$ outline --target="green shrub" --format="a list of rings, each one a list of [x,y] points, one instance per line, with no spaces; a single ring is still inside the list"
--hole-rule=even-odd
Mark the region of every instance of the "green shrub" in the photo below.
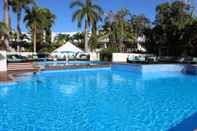
[[[102,61],[112,61],[112,53],[115,52],[115,49],[111,48],[107,48],[103,49],[100,53],[101,62]]]

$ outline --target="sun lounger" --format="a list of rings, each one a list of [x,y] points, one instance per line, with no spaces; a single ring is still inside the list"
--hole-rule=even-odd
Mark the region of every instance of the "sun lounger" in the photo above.
[[[127,59],[127,62],[130,63],[145,63],[146,61],[146,57],[141,55],[136,56],[132,55],[129,55]]]
[[[17,55],[8,55],[7,57],[8,63],[22,62],[28,61],[27,60],[27,58],[23,56]]]

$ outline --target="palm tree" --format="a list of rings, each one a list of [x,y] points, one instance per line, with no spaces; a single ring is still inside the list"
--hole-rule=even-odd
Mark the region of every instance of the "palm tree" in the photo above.
[[[75,7],[78,9],[74,12],[72,20],[74,21],[75,19],[78,23],[78,27],[81,27],[82,22],[84,19],[85,27],[85,32],[84,30],[85,36],[85,50],[86,52],[90,51],[90,50],[88,42],[88,28],[95,24],[95,21],[100,21],[101,19],[101,15],[102,17],[103,12],[102,8],[97,5],[92,3],[92,0],[85,0],[84,3],[83,3],[79,1],[74,1],[70,4],[70,8],[75,8]]]
[[[112,12],[114,11],[111,11],[107,13],[106,12],[105,23],[103,27],[104,30],[107,34],[104,35],[108,36],[109,40],[109,47],[113,48],[114,42],[115,41],[112,32],[113,34],[112,30],[113,32],[113,25],[115,21],[115,13]]]
[[[70,40],[71,39],[70,35],[64,34],[59,34],[55,37],[54,42],[56,45],[56,46],[60,46],[64,44]]]
[[[52,33],[51,29],[54,23],[55,23],[55,19],[56,17],[50,10],[46,8],[42,8],[41,10],[40,8],[41,13],[43,16],[45,20],[44,19],[45,23],[44,21],[42,26],[45,36],[44,34],[45,39],[44,37],[45,43],[46,41],[49,45],[51,42],[51,31]]]
[[[17,44],[20,40],[20,34],[21,32],[20,27],[20,23],[22,15],[22,11],[24,10],[28,10],[28,9],[31,4],[34,5],[35,5],[35,1],[33,0],[11,0],[10,3],[11,6],[13,11],[16,15],[17,19],[16,23],[17,22],[16,26],[17,25],[16,29],[17,37]],[[19,50],[19,48],[17,45],[17,50]]]
[[[36,52],[36,48],[37,38],[36,39],[38,29],[40,26],[41,24],[42,26],[43,18],[43,17],[39,8],[32,8],[32,9],[31,11],[27,11],[25,16],[24,19],[24,23],[25,21],[28,28],[29,26],[29,30],[30,29],[32,33],[32,34],[33,39],[32,37],[33,44],[33,51]]]
[[[5,28],[9,29],[7,30],[9,33],[10,24],[9,9],[9,0],[3,0],[3,8],[4,16],[3,14],[4,18],[4,23],[1,23],[1,27],[2,29],[5,25],[6,27]],[[7,50],[10,50],[9,43],[9,34],[7,33],[6,37],[4,39],[4,43],[6,47]]]
[[[128,22],[125,20],[125,16],[126,18],[129,14],[129,10],[125,8],[124,8],[120,10],[119,10],[115,16],[115,19],[116,29],[119,34],[116,36],[119,36],[118,41],[119,43],[119,47],[120,51],[123,51],[124,45],[123,43],[125,35],[125,24]]]
[[[0,22],[0,40],[3,40],[4,42],[4,46],[5,44],[6,49],[9,49],[9,44],[7,43],[8,41],[7,42],[8,38],[9,34],[8,36],[9,32],[9,29],[5,23],[4,22]]]
[[[4,22],[8,28],[9,26],[10,28],[10,23],[9,18],[10,20],[9,15],[9,0],[3,0],[3,4],[4,18]]]
[[[25,23],[26,22],[27,27],[29,27],[30,31],[31,29],[33,40],[33,49],[35,53],[37,50],[37,34],[39,33],[41,40],[46,39],[46,35],[48,34],[52,34],[49,32],[51,32],[51,28],[55,20],[55,15],[54,15],[50,12],[51,11],[45,8],[39,8],[33,7],[31,11],[27,11],[26,16],[24,18]],[[39,41],[42,42],[44,41]]]
[[[84,35],[85,37],[84,33],[78,33],[74,34],[71,38],[72,43],[73,43],[77,46],[83,49],[84,49]]]

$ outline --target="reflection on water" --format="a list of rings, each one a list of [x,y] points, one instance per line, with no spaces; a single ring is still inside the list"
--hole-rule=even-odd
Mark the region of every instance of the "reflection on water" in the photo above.
[[[10,90],[10,88],[8,87],[2,87],[4,88],[0,88],[0,96],[4,97],[7,96]]]
[[[66,94],[64,95],[69,95],[74,94],[77,90],[77,86],[71,85],[60,85],[60,89],[59,87],[61,93]]]
[[[4,127],[6,126],[11,129],[20,129],[20,131],[26,129],[26,124],[31,126],[27,129],[42,130],[64,130],[68,131],[79,130],[90,130],[105,131],[124,130],[128,131],[133,130],[142,130],[150,129],[151,131],[166,130],[170,127],[178,123],[191,114],[197,111],[197,98],[196,94],[197,90],[196,86],[197,82],[197,78],[195,77],[172,73],[170,74],[160,73],[138,74],[130,72],[120,71],[114,71],[110,69],[104,70],[100,69],[92,70],[83,69],[85,70],[74,70],[48,72],[41,72],[35,75],[28,77],[19,82],[19,80],[16,85],[4,86],[0,86],[0,112],[0,131],[5,129]]]

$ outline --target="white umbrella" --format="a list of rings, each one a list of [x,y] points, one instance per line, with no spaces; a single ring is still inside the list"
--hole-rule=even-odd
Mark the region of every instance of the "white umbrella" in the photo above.
[[[70,42],[68,42],[66,43],[52,52],[52,53],[55,52],[68,52],[79,53],[83,53],[84,51],[74,45]]]

